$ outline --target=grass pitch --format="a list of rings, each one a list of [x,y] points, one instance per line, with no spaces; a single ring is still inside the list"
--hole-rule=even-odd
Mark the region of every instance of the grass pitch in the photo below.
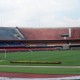
[[[78,50],[79,51],[75,50],[77,51],[73,50],[74,51],[70,50],[66,50],[68,51],[40,51],[26,52],[19,52],[11,53],[7,53],[6,60],[4,55],[6,54],[2,53],[0,55],[0,60],[1,58],[0,64],[10,64],[10,61],[14,61],[15,60],[20,61],[18,60],[23,61],[54,61],[52,62],[56,61],[60,61],[63,63],[59,64],[19,64],[22,65],[46,65],[50,66],[48,65],[52,66],[50,65],[55,66],[55,65],[59,66],[57,65],[62,66],[80,66],[80,51]],[[17,65],[19,65],[18,63]]]
[[[0,62],[0,65],[5,65],[3,66],[8,65],[18,65],[33,66],[80,66],[80,51],[78,50],[65,50],[67,51],[63,50],[65,51],[39,51],[25,52],[19,52],[11,53],[7,53],[6,60],[4,54],[6,53],[0,53],[0,60],[1,58]],[[69,68],[15,68],[17,67],[13,68],[9,67],[9,68],[0,67],[0,71],[3,72],[15,72],[30,73],[39,73],[54,74],[80,74],[80,68],[71,68],[73,69]],[[13,60],[28,61],[54,61],[52,62],[57,61],[61,61],[61,64],[20,64],[22,63],[18,64],[14,63],[15,64],[10,63],[10,61],[15,61]]]

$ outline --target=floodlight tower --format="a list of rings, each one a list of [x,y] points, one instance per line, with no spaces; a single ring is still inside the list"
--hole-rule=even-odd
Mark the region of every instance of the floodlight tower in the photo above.
[[[69,28],[69,37],[71,37],[71,28]]]

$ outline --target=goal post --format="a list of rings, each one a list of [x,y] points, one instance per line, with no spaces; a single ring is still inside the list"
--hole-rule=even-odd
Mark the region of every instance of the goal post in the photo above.
[[[7,50],[5,49],[0,49],[0,53],[3,54],[4,54],[4,59],[8,58],[7,57]]]

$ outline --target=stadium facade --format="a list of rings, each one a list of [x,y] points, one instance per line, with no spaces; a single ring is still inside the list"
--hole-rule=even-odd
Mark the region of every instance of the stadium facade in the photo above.
[[[19,51],[17,50],[22,51],[41,50],[54,50],[58,49],[58,50],[73,49],[80,49],[80,29],[79,27],[75,27],[59,28],[26,28],[10,27],[0,27],[0,49],[5,49],[9,51]]]

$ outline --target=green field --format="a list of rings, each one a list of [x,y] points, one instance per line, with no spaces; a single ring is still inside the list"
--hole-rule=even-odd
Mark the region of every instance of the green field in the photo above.
[[[5,65],[3,66],[8,65],[15,65],[30,66],[80,66],[80,51],[78,50],[65,50],[67,51],[63,50],[65,51],[38,51],[24,52],[19,52],[15,53],[17,52],[11,53],[7,53],[6,58],[5,60],[5,53],[0,53],[0,65]],[[19,68],[15,67],[15,68],[10,67],[4,68],[6,67],[0,67],[0,71],[3,72],[16,72],[31,73],[39,73],[54,74],[80,74],[80,68]],[[51,62],[49,61],[53,62],[51,61],[55,62],[56,61],[61,61],[61,64],[27,64],[23,63],[25,64],[21,63],[23,64],[19,63],[10,63],[10,61],[46,61]]]

